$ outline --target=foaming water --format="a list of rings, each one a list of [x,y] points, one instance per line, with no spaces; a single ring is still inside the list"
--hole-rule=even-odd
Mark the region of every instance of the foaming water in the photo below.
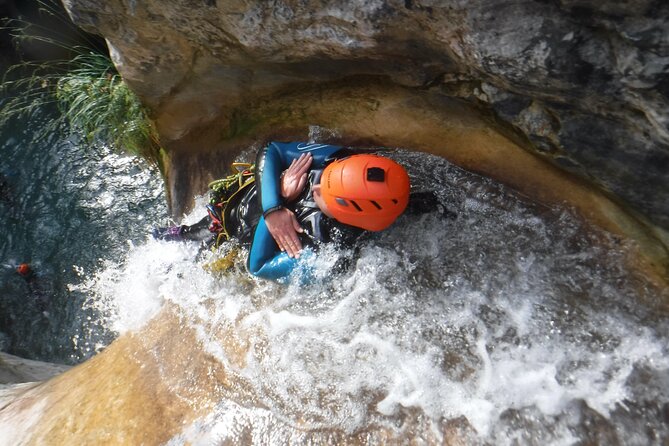
[[[78,287],[89,294],[89,304],[107,316],[105,327],[116,334],[139,328],[169,302],[178,307],[197,334],[202,348],[219,361],[228,373],[252,392],[254,405],[226,398],[207,416],[183,430],[169,444],[204,444],[239,440],[241,424],[255,443],[297,441],[308,432],[342,431],[351,435],[378,425],[408,439],[416,434],[415,425],[422,426],[438,439],[455,428],[469,444],[571,444],[582,441],[598,444],[662,444],[669,436],[665,417],[669,402],[669,321],[645,305],[668,297],[666,289],[656,289],[626,266],[628,248],[612,237],[586,227],[566,209],[551,209],[531,204],[497,184],[461,170],[436,157],[402,152],[393,155],[408,166],[416,190],[437,190],[440,201],[433,212],[418,216],[403,216],[391,229],[364,241],[356,248],[325,247],[317,256],[302,256],[313,282],[304,287],[299,276],[286,286],[249,278],[242,265],[226,273],[208,273],[206,265],[236,248],[231,244],[218,254],[202,251],[197,244],[150,241],[130,249],[122,260],[108,264]],[[189,219],[195,220],[205,212],[202,199]],[[232,353],[230,345],[244,346]]]

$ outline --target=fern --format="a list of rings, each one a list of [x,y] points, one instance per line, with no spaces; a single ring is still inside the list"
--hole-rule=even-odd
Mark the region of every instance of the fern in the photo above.
[[[157,162],[160,148],[157,132],[145,109],[117,72],[108,55],[80,46],[74,46],[35,34],[30,35],[36,26],[15,20],[5,23],[17,39],[33,39],[66,49],[74,55],[70,60],[59,60],[40,63],[26,62],[11,67],[4,76],[0,91],[1,102],[0,117],[0,126],[6,125],[14,118],[30,119],[39,110],[55,106],[58,112],[54,118],[35,136],[40,138],[54,132],[83,135],[89,142],[101,142]],[[51,5],[43,2],[47,14],[58,14]]]

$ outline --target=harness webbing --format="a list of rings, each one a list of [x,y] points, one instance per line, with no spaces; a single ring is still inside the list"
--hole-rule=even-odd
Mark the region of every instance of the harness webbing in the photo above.
[[[255,182],[255,165],[248,163],[232,163],[231,168],[234,173],[224,178],[213,181],[208,185],[211,191],[210,198],[210,204],[207,208],[212,222],[210,226],[210,231],[216,233],[216,239],[214,244],[214,248],[218,247],[222,242],[230,238],[225,222],[225,211],[230,202],[242,191]]]

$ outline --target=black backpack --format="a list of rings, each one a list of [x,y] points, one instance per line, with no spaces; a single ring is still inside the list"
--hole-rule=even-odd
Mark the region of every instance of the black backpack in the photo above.
[[[232,163],[231,167],[233,171],[231,175],[214,181],[209,184],[210,194],[210,199],[207,208],[211,221],[210,230],[216,233],[215,248],[222,242],[229,239],[229,235],[225,227],[224,217],[226,208],[233,198],[244,191],[248,187],[255,182],[255,165],[247,163]]]

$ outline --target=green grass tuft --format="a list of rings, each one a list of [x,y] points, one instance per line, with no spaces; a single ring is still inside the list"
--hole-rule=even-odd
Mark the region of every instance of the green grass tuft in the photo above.
[[[69,60],[54,60],[40,63],[26,62],[13,66],[6,72],[0,87],[0,127],[17,118],[30,119],[40,110],[55,106],[58,111],[55,118],[42,127],[36,139],[51,133],[59,132],[66,136],[74,134],[84,136],[89,143],[97,142],[109,145],[155,162],[159,161],[160,146],[156,130],[146,111],[135,94],[130,90],[116,70],[108,55],[80,46],[67,47],[74,56]],[[19,25],[15,20],[7,25],[24,40],[31,24]],[[62,48],[62,43],[39,36],[34,36],[41,42],[46,42]]]
[[[74,67],[58,79],[55,90],[55,99],[62,116],[69,125],[70,131],[82,134],[90,141],[100,140],[108,142],[131,153],[142,156],[150,156],[158,146],[158,139],[155,129],[144,108],[136,96],[123,81],[107,56],[94,53],[87,53],[75,57],[72,62]]]

